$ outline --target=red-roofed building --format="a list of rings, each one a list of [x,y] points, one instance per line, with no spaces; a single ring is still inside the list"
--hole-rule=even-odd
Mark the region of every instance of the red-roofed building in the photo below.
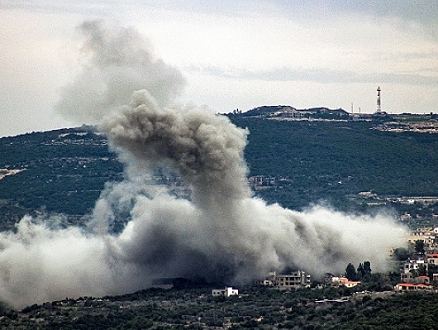
[[[427,263],[429,264],[433,264],[438,265],[438,254],[434,253],[435,254],[427,254]]]
[[[428,276],[422,275],[423,276],[419,276],[415,278],[415,283],[419,284],[423,284],[428,285],[430,284],[430,280]]]
[[[421,283],[417,284],[409,283],[399,283],[393,288],[397,291],[407,291],[426,290],[431,289],[431,286]]]
[[[350,288],[356,286],[362,282],[359,281],[349,281],[348,278],[347,278],[343,276],[337,277],[339,276],[333,276],[331,279],[331,285],[335,287],[344,286]]]

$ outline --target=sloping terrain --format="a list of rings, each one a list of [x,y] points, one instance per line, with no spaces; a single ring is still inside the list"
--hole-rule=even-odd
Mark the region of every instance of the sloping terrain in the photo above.
[[[245,154],[249,169],[249,176],[265,176],[275,183],[258,187],[255,192],[270,202],[277,202],[289,208],[299,209],[322,200],[326,201],[343,210],[366,210],[370,203],[360,200],[353,203],[352,198],[363,192],[371,192],[380,196],[438,196],[438,134],[407,132],[390,132],[375,130],[375,122],[317,121],[277,121],[231,116],[234,123],[249,130],[248,141]],[[83,215],[91,211],[106,182],[121,180],[123,169],[115,154],[109,151],[105,136],[96,133],[91,127],[83,127],[34,133],[0,139],[0,229],[11,229],[24,214],[36,215],[42,212],[68,215],[60,220],[67,225],[80,222]],[[438,205],[431,204],[421,213],[422,206],[383,202],[388,206],[395,208],[401,213],[408,212],[435,219],[433,215],[438,213]]]
[[[210,288],[175,290],[151,289],[116,297],[67,299],[28,307],[19,312],[13,311],[3,312],[0,321],[1,329],[220,329],[224,328],[235,329],[411,329],[434,329],[437,321],[436,315],[438,298],[436,294],[416,292],[401,294],[380,292],[363,294],[353,294],[348,290],[330,288],[320,289],[304,289],[285,291],[263,288],[245,288],[240,296],[226,299],[222,297],[212,298]]]
[[[369,122],[288,121],[255,120],[236,117],[232,119],[238,126],[249,128],[248,144],[245,153],[250,169],[251,175],[274,175],[286,177],[293,183],[287,189],[287,195],[283,199],[279,190],[277,196],[270,197],[292,208],[301,207],[310,202],[315,202],[319,199],[327,199],[341,205],[347,194],[356,194],[362,191],[371,191],[380,195],[415,196],[437,196],[438,189],[438,134],[406,132],[385,132],[374,129],[377,124]]]
[[[2,229],[11,229],[15,223],[25,214],[37,215],[42,212],[67,214],[66,224],[76,221],[91,210],[106,182],[121,179],[122,167],[113,153],[109,152],[105,137],[95,133],[88,126],[83,128],[65,129],[47,132],[33,133],[0,139],[0,169],[14,173],[3,177],[0,181],[0,220]],[[20,170],[16,174],[13,170]]]

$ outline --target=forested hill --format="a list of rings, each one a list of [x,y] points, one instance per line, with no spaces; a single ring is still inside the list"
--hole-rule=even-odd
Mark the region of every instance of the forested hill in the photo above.
[[[376,130],[374,122],[318,121],[279,121],[256,118],[244,118],[240,116],[230,116],[235,125],[250,129],[245,155],[251,176],[259,175],[269,179],[254,188],[257,193],[270,202],[278,202],[287,207],[298,209],[323,199],[342,209],[363,208],[366,203],[353,203],[351,198],[366,190],[378,195],[415,196],[438,196],[438,134],[406,132],[388,132]],[[0,229],[10,228],[26,213],[35,214],[42,212],[67,214],[66,225],[79,221],[81,217],[92,209],[105,183],[120,180],[122,176],[122,166],[108,149],[105,137],[95,132],[89,127],[78,128],[28,134],[0,139]]]
[[[293,184],[283,191],[276,190],[277,197],[268,192],[269,198],[276,198],[291,207],[298,207],[321,198],[342,202],[346,194],[357,194],[364,191],[371,191],[379,195],[416,196],[438,196],[438,134],[407,132],[391,132],[376,130],[376,123],[370,122],[314,121],[281,121],[246,118],[234,116],[232,120],[236,125],[250,129],[245,155],[252,175],[274,175],[287,177]]]

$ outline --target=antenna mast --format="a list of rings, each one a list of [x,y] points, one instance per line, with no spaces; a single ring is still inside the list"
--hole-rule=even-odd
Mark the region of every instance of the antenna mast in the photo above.
[[[381,96],[380,92],[381,92],[380,86],[378,86],[377,91],[377,113],[381,113]]]

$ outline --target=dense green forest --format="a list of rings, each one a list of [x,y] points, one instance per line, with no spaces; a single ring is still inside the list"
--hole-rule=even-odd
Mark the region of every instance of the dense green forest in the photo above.
[[[248,144],[245,154],[252,175],[266,174],[283,176],[294,178],[296,189],[312,186],[335,190],[340,189],[348,193],[371,190],[379,194],[414,195],[438,195],[438,136],[433,134],[411,133],[391,133],[372,130],[372,122],[319,122],[297,121],[292,122],[265,120],[243,119],[235,118],[232,122],[249,129]],[[333,188],[326,186],[339,182],[343,183]]]
[[[346,196],[364,191],[370,191],[379,195],[414,196],[438,196],[438,134],[405,132],[397,133],[375,130],[376,122],[306,121],[281,121],[246,118],[239,116],[230,116],[234,124],[249,129],[248,142],[245,153],[251,175],[281,176],[288,178],[288,183],[276,189],[267,189],[262,192],[263,197],[272,202],[278,202],[286,207],[295,208],[305,207],[311,202],[325,200],[340,208],[349,210],[353,206]]]

